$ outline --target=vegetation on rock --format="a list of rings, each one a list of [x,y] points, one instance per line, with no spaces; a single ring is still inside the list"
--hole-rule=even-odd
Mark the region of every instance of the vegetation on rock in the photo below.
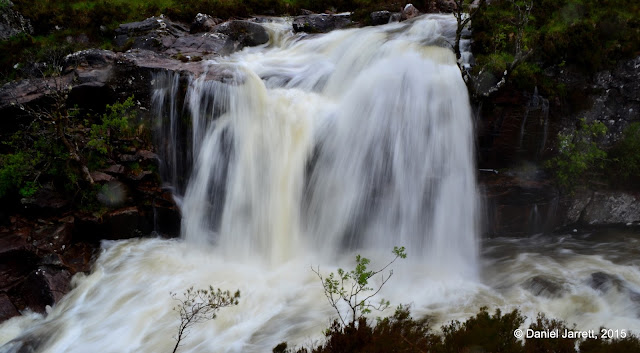
[[[478,10],[473,20],[473,49],[477,62],[477,70],[486,67],[498,78],[513,60],[519,45],[532,51],[531,59],[514,70],[512,79],[518,87],[531,89],[537,85],[544,96],[551,96],[561,93],[558,87],[559,83],[544,74],[544,70],[552,66],[564,66],[571,67],[589,74],[608,68],[619,60],[640,55],[640,43],[637,39],[640,35],[640,6],[637,1],[629,0],[608,1],[590,0],[546,0],[531,2],[516,0],[496,0]],[[525,26],[518,26],[523,23],[521,16],[523,7],[532,4]]]
[[[485,306],[474,316],[463,322],[455,321],[441,327],[441,332],[434,331],[428,318],[417,320],[411,317],[408,308],[400,306],[392,317],[381,319],[374,324],[361,317],[357,326],[343,326],[336,320],[326,334],[326,342],[310,348],[289,349],[286,343],[281,343],[273,349],[274,353],[294,352],[299,353],[312,353],[401,352],[420,352],[443,353],[474,352],[535,353],[543,352],[572,353],[576,352],[587,353],[613,352],[628,353],[640,351],[640,341],[637,337],[625,332],[626,337],[607,339],[587,339],[561,338],[566,330],[573,330],[576,326],[570,327],[563,321],[546,318],[542,313],[527,327],[537,332],[557,330],[559,338],[535,338],[521,340],[515,337],[514,332],[519,329],[526,332],[525,319],[517,309],[504,314],[498,309],[491,315]],[[595,334],[601,334],[598,329]]]
[[[85,210],[95,210],[100,207],[97,201],[97,195],[102,188],[95,184],[90,172],[107,167],[111,161],[116,160],[118,154],[131,148],[142,147],[150,147],[149,132],[144,125],[136,126],[136,108],[132,98],[106,106],[106,112],[100,118],[100,123],[88,125],[96,119],[94,113],[67,106],[68,90],[62,87],[51,87],[51,92],[47,97],[46,102],[35,105],[14,104],[24,115],[22,122],[13,133],[6,135],[0,150],[0,198],[9,203],[15,202],[16,197],[32,197],[42,188],[65,195],[72,204]]]

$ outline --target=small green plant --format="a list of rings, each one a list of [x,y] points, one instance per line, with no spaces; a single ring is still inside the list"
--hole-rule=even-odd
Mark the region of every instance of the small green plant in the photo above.
[[[637,185],[636,181],[640,179],[640,122],[636,122],[629,125],[623,132],[622,137],[610,152],[611,164],[608,169],[616,176],[622,179],[621,181],[633,185]]]
[[[34,174],[35,167],[38,162],[38,158],[34,158],[27,152],[21,151],[14,154],[0,155],[0,199],[12,190],[17,189],[22,197],[30,197],[38,190],[37,175],[31,180],[27,179]]]
[[[188,334],[190,327],[198,323],[210,320],[215,319],[219,310],[225,307],[236,306],[239,302],[240,294],[239,290],[233,293],[219,289],[215,289],[211,286],[207,289],[201,289],[195,290],[192,286],[184,292],[182,297],[178,297],[175,293],[171,293],[172,298],[178,302],[178,306],[172,308],[179,313],[181,321],[176,338],[176,343],[172,352],[175,353],[180,345],[181,342]]]
[[[607,157],[607,153],[599,147],[596,141],[600,137],[604,136],[608,132],[606,127],[601,121],[595,121],[588,125],[585,120],[581,118],[579,126],[574,132],[564,133],[558,134],[558,142],[559,154],[546,163],[547,168],[553,170],[556,176],[559,186],[570,189],[575,185],[575,181],[584,177],[588,174],[592,175],[599,172],[602,168]]]
[[[92,124],[90,135],[90,139],[87,145],[93,148],[100,153],[104,154],[108,154],[110,145],[113,139],[121,138],[129,136],[132,132],[130,122],[135,119],[136,115],[134,97],[130,96],[124,102],[106,106],[106,113],[102,115],[101,124]]]
[[[394,273],[390,269],[385,277],[384,271],[399,258],[406,258],[405,247],[394,247],[393,252],[395,256],[392,260],[379,270],[370,270],[368,267],[370,260],[360,255],[356,255],[356,267],[350,271],[346,271],[341,268],[337,269],[337,275],[332,272],[328,277],[323,277],[318,269],[311,269],[319,278],[322,283],[325,294],[330,304],[336,311],[343,326],[355,326],[360,318],[374,310],[382,311],[389,307],[389,301],[383,299],[377,304],[372,304],[370,299],[377,294]],[[369,279],[381,273],[381,284],[375,289],[369,286]],[[350,315],[343,315],[338,307],[340,302],[346,304],[349,308]]]

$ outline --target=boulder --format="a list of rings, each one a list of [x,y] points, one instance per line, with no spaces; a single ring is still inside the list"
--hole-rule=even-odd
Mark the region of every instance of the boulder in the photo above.
[[[47,306],[52,305],[58,301],[69,291],[71,274],[66,269],[62,269],[54,266],[40,266],[28,276],[20,287],[15,293],[14,302],[19,301],[22,307],[21,310],[28,308],[36,312],[44,313]]]
[[[401,15],[402,20],[405,20],[413,18],[419,16],[420,14],[419,10],[412,4],[407,4],[403,9]]]
[[[326,33],[333,30],[346,28],[354,25],[354,22],[352,22],[349,15],[340,15],[318,14],[313,14],[311,15],[296,16],[293,22],[293,28],[294,32],[319,33]]]
[[[170,21],[162,15],[161,16],[148,18],[142,21],[122,24],[115,30],[114,44],[125,49],[142,49],[159,51],[164,49],[165,43],[165,39],[171,40],[185,35],[188,31],[179,24]]]
[[[227,51],[233,51],[241,49],[248,46],[258,46],[269,42],[269,35],[265,28],[259,24],[247,21],[237,20],[233,20],[217,25],[213,30],[214,32],[223,34],[227,36],[229,40],[226,44]]]
[[[227,53],[226,44],[229,39],[227,36],[219,33],[211,33],[207,33],[191,34],[182,36],[175,39],[167,40],[163,41],[164,48],[163,53],[170,55],[175,58],[184,62],[197,61],[210,58],[223,53]]]
[[[376,26],[377,25],[381,25],[389,23],[391,18],[391,12],[387,11],[375,11],[370,14],[371,21],[372,25]]]
[[[195,18],[191,25],[190,29],[190,33],[193,34],[203,32],[208,32],[212,30],[217,25],[223,22],[223,19],[215,18],[211,16],[206,14],[198,13]]]

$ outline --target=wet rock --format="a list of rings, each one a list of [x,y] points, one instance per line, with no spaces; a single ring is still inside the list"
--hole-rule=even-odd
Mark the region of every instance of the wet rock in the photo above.
[[[541,296],[551,298],[556,298],[561,296],[563,287],[559,284],[551,280],[541,276],[535,276],[528,280],[524,285],[526,289],[536,296]]]
[[[349,16],[347,15],[312,14],[314,15],[305,15],[296,17],[293,22],[293,28],[294,32],[321,33],[326,33],[333,30],[346,28],[354,25]]]
[[[148,225],[149,219],[140,210],[137,206],[132,206],[116,210],[111,212],[105,216],[104,226],[106,231],[102,238],[115,240],[132,238],[142,236],[148,234],[152,231],[150,223]]]
[[[96,248],[86,243],[77,243],[72,245],[65,250],[61,258],[63,265],[69,269],[71,273],[86,272],[90,271],[91,265],[91,261]]]
[[[26,19],[19,13],[13,9],[14,4],[10,1],[7,0],[2,2],[0,6],[0,40],[6,40],[21,33],[31,34],[33,31],[30,21]]]
[[[372,25],[381,25],[389,23],[391,17],[391,13],[388,11],[375,11],[370,14],[371,21]]]
[[[217,25],[212,31],[226,35],[233,43],[226,42],[226,47],[232,46],[231,51],[239,50],[244,47],[261,45],[269,42],[269,34],[263,26],[249,21],[233,20]]]
[[[5,292],[0,292],[0,323],[12,317],[20,315],[16,308],[9,297]]]
[[[37,255],[25,248],[18,250],[3,250],[0,253],[0,290],[5,291],[20,283],[33,269],[37,262]]]
[[[24,309],[29,308],[34,311],[44,313],[47,305],[52,305],[61,299],[69,290],[69,286],[71,275],[68,270],[50,266],[40,266],[28,276],[17,292]]]
[[[203,32],[208,32],[212,30],[215,26],[223,22],[223,19],[215,18],[211,16],[206,14],[198,13],[194,19],[191,25],[190,29],[190,33],[193,34]]]
[[[413,5],[411,4],[407,4],[403,9],[401,15],[402,20],[405,20],[413,18],[419,16],[420,14],[419,10]]]
[[[565,219],[560,210],[560,196],[558,191],[540,170],[524,168],[523,170],[504,171],[497,174],[491,171],[484,171],[479,174],[480,189],[483,200],[485,216],[484,233],[491,237],[516,236],[524,236],[550,232],[562,225]]]
[[[394,12],[393,14],[392,12],[389,22],[400,22],[402,19],[402,13],[400,12]]]

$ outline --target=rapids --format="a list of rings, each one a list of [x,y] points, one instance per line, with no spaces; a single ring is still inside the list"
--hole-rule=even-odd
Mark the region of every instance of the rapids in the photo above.
[[[406,246],[408,258],[394,264],[394,275],[378,296],[397,304],[411,304],[415,316],[431,315],[440,324],[474,315],[480,306],[520,309],[531,318],[540,311],[587,328],[640,329],[640,271],[632,236],[625,234],[603,240],[592,234],[533,238],[480,240],[472,119],[467,91],[450,47],[454,18],[436,15],[384,26],[334,31],[324,35],[293,35],[288,22],[264,23],[271,35],[270,43],[202,64],[209,70],[224,70],[227,80],[210,81],[206,75],[186,79],[176,74],[158,73],[153,80],[153,102],[157,120],[157,139],[165,180],[173,190],[183,215],[181,239],[167,240],[155,238],[105,242],[91,274],[74,276],[73,290],[43,316],[29,313],[0,325],[1,352],[152,352],[171,351],[179,321],[170,292],[181,293],[187,288],[213,286],[242,292],[239,306],[222,309],[216,319],[194,326],[178,351],[183,352],[267,352],[284,340],[295,346],[317,342],[334,315],[312,266],[324,273],[352,266],[355,253],[372,258],[372,268],[392,258],[392,246]],[[610,287],[593,286],[593,273],[609,274]],[[537,275],[546,280],[530,284]],[[556,288],[537,288],[555,282]]]

